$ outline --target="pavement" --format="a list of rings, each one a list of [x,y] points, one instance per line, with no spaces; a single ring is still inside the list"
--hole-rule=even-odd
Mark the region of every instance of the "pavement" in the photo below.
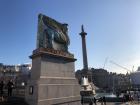
[[[140,105],[140,103],[136,102],[124,102],[126,103],[122,102],[124,103],[120,102],[107,102],[106,105]],[[98,102],[96,105],[105,105],[103,104],[102,104]],[[94,103],[93,105],[95,105]],[[87,103],[87,105],[88,105],[88,104]]]
[[[140,105],[140,101],[139,103],[137,102],[124,102],[126,103],[118,102],[107,102],[106,105]],[[96,105],[104,105],[106,104],[102,104],[99,102],[98,101]],[[82,104],[85,105],[90,105],[88,104]],[[95,105],[94,103],[93,105]]]
[[[20,97],[16,97],[12,96],[14,97],[4,97],[3,100],[0,96],[0,105],[29,105],[25,102],[24,98]],[[106,105],[140,105],[140,101],[139,103],[136,101],[132,101],[134,102],[124,102],[126,103],[118,102],[107,102]],[[101,102],[97,102],[97,104],[96,105],[103,105],[105,104],[101,104]],[[90,105],[88,104],[82,104],[85,105]],[[96,104],[92,104],[94,105]]]
[[[7,97],[1,98],[0,96],[0,105],[29,105],[25,102],[24,98],[18,97]]]

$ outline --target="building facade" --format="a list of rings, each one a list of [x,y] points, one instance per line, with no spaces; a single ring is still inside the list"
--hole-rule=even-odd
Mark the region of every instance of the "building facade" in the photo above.
[[[19,86],[24,84],[25,85],[26,84],[28,79],[30,75],[30,71],[32,66],[30,65],[32,64],[25,64],[11,65],[7,65],[0,63],[0,80],[2,80],[6,83],[5,84],[10,80],[12,80],[14,82],[16,86]]]

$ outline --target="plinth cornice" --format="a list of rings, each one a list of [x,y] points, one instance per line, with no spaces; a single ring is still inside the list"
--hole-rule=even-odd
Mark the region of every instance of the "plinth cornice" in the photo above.
[[[47,48],[39,48],[35,50],[34,50],[32,55],[28,57],[31,57],[29,58],[33,59],[37,57],[38,57],[42,56],[40,57],[44,56],[43,57],[47,56],[60,59],[66,60],[70,62],[73,62],[77,60],[77,59],[74,58],[74,55],[68,52],[63,52],[65,51],[58,50]]]

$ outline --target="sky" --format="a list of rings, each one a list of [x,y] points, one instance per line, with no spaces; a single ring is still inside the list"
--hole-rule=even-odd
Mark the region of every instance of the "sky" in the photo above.
[[[87,48],[88,64],[90,68],[102,68],[106,69],[110,72],[125,73],[128,71],[110,62],[111,61],[131,70],[134,65],[134,71],[137,70],[137,67],[140,66],[140,24],[140,0],[0,0],[0,62],[6,64],[14,64],[31,63],[31,59],[28,59],[32,52],[36,47],[37,26],[38,14],[41,13],[50,17],[62,23],[67,23],[69,26],[69,33],[70,41],[69,52],[73,53],[77,60],[75,63],[75,70],[83,68],[82,55],[82,49],[81,38],[79,34],[81,31],[81,27],[82,23],[87,34],[86,39]]]

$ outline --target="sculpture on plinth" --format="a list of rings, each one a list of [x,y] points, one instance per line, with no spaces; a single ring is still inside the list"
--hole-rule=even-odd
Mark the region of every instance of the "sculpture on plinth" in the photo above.
[[[70,42],[68,35],[68,31],[67,24],[62,24],[51,18],[42,14],[39,14],[38,18],[38,22],[37,43],[37,47],[34,51],[33,49],[33,53],[30,57],[32,60],[31,78],[28,82],[28,85],[26,91],[26,100],[29,105],[69,105],[80,105],[80,87],[75,77],[74,62],[76,61],[73,54],[71,54],[68,50],[68,46]]]
[[[62,50],[67,52],[68,50],[68,46],[70,43],[70,41],[68,35],[68,27],[67,29],[68,24],[62,24],[51,18],[49,18],[49,17],[42,14],[39,14],[38,19],[38,26],[37,41],[37,48],[43,47],[44,48],[51,48],[57,50]]]

